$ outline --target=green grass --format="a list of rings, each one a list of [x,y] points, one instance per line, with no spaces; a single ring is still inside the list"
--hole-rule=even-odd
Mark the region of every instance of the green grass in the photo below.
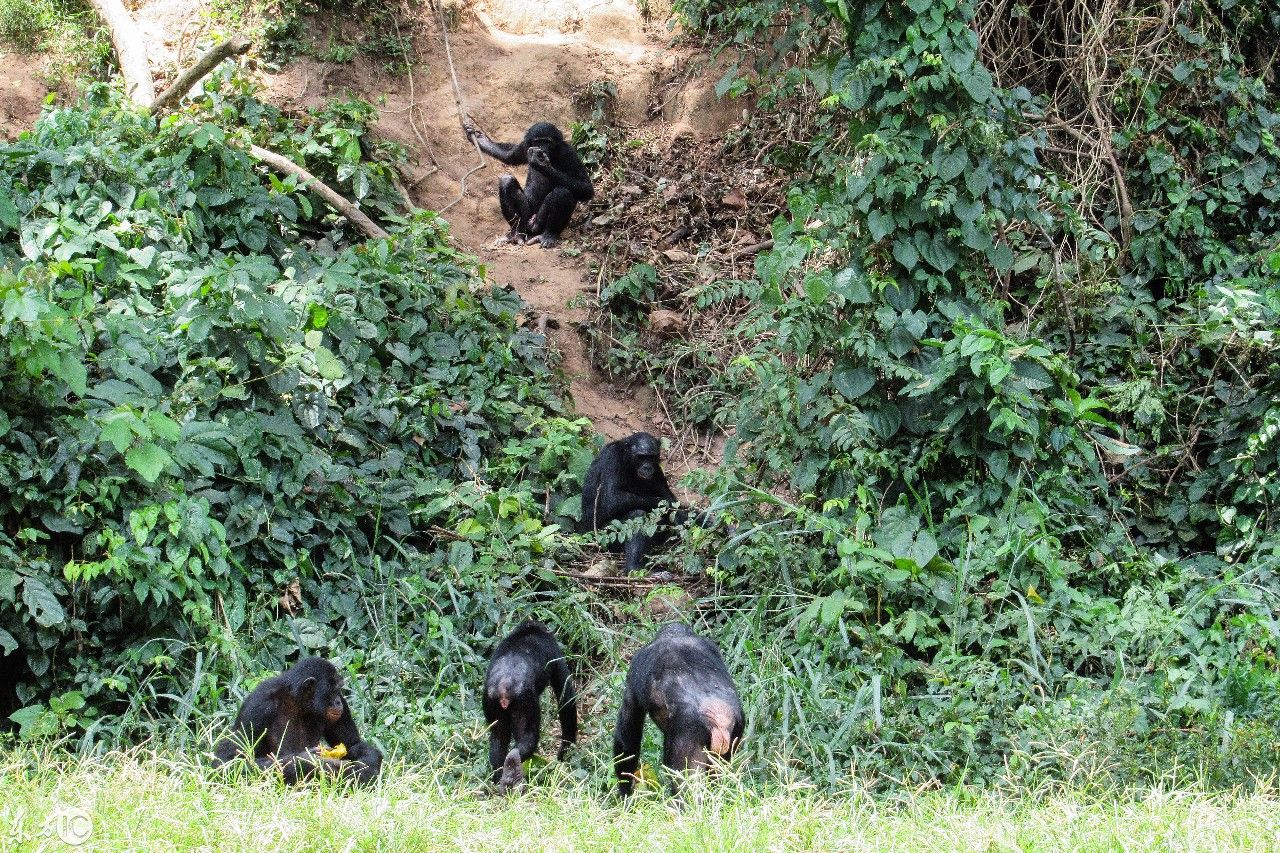
[[[467,785],[455,774],[392,766],[378,788],[350,791],[324,784],[289,790],[268,778],[255,776],[229,781],[189,763],[143,751],[95,759],[23,749],[0,753],[0,850],[65,849],[48,823],[58,809],[78,808],[88,815],[93,827],[81,850],[356,850],[542,850],[731,851],[790,850],[889,851],[1032,850],[1037,851],[1280,850],[1280,797],[1274,792],[1212,795],[1190,791],[1125,792],[1103,799],[1074,792],[1019,796],[958,790],[875,799],[854,789],[839,797],[820,796],[800,786],[762,793],[730,779],[694,781],[679,798],[650,794],[622,806],[576,780],[560,779],[512,800],[489,796],[480,784]]]

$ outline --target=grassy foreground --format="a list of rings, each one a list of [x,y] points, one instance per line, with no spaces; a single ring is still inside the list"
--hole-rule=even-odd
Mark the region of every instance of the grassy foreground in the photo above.
[[[1275,793],[1214,795],[1185,791],[1155,791],[1103,800],[1070,793],[1022,798],[967,792],[936,792],[884,802],[854,791],[843,797],[822,797],[799,788],[762,794],[726,778],[708,785],[694,784],[681,800],[650,795],[623,807],[570,780],[553,784],[513,800],[494,798],[449,779],[420,771],[390,770],[379,789],[350,792],[324,786],[290,790],[262,778],[225,781],[189,764],[143,752],[97,759],[58,758],[23,751],[0,754],[0,850],[70,849],[58,836],[80,842],[79,850],[380,850],[529,850],[746,851],[771,850],[907,851],[1014,850],[1022,851],[1280,850],[1280,798]]]

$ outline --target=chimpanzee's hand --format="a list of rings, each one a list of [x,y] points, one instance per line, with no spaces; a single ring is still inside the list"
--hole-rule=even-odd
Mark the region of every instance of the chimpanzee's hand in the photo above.
[[[530,164],[544,169],[550,168],[550,160],[548,154],[542,147],[532,146],[527,149],[527,156]]]

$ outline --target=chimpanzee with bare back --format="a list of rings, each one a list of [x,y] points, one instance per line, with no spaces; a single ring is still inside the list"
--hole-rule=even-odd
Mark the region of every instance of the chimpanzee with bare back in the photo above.
[[[490,726],[490,762],[493,780],[501,790],[513,790],[524,784],[521,762],[528,760],[536,752],[541,728],[540,695],[550,685],[557,699],[562,742],[557,757],[562,759],[577,738],[578,722],[575,691],[563,650],[549,630],[538,621],[528,620],[520,625],[501,641],[494,650],[486,676],[483,708],[486,721]],[[508,751],[508,746],[514,736],[515,746]]]

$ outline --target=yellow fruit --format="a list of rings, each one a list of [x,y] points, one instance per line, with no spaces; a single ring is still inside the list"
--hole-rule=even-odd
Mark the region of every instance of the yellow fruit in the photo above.
[[[641,762],[635,774],[637,788],[643,790],[660,790],[660,785],[656,771],[645,762]]]
[[[322,747],[317,751],[322,758],[339,760],[345,758],[347,754],[347,749],[344,744],[340,743],[330,747]]]

